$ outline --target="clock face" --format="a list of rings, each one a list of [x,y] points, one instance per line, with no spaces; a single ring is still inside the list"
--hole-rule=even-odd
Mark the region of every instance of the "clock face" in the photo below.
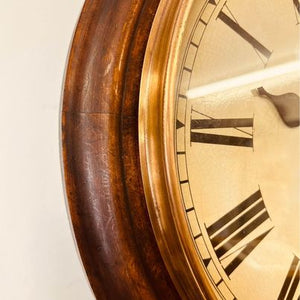
[[[300,180],[299,117],[299,18],[300,6],[298,0],[243,0],[214,0],[204,1],[198,0],[193,2],[185,28],[180,53],[180,71],[177,79],[176,106],[174,119],[176,163],[183,208],[195,249],[214,290],[217,299],[273,299],[299,299],[300,291],[299,279],[300,255],[300,197],[299,184]]]

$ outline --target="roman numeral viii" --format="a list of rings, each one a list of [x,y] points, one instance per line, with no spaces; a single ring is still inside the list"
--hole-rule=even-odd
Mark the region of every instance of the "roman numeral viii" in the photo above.
[[[245,118],[241,119],[191,119],[191,142],[199,143],[203,143],[223,145],[233,146],[248,147],[253,147],[253,136],[252,132],[253,128],[253,118]],[[230,128],[234,129],[240,133],[240,136],[227,135],[215,134],[200,132],[195,132],[195,130],[202,129],[223,129],[225,128]],[[242,127],[246,127],[251,128],[251,133],[248,132],[241,129]]]
[[[262,224],[270,218],[261,195],[261,191],[259,190],[253,194],[218,220],[207,228],[207,232],[211,241],[213,247],[217,256],[222,264],[222,260],[226,259],[226,266],[223,268],[228,277],[248,256],[266,236],[272,229],[268,230],[249,241],[248,236],[253,232]]]
[[[295,255],[291,264],[288,272],[278,298],[278,300],[285,300],[300,299],[300,297],[298,294],[298,298],[295,297],[296,291],[299,284],[300,266],[299,258]]]

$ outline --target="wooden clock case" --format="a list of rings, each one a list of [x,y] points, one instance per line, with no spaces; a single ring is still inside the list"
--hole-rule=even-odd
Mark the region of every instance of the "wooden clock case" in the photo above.
[[[85,4],[75,33],[66,74],[62,112],[62,148],[65,185],[71,219],[75,236],[82,261],[94,293],[97,299],[180,299],[161,257],[151,226],[146,205],[140,169],[138,141],[138,109],[140,81],[145,51],[152,23],[160,0],[87,0]]]

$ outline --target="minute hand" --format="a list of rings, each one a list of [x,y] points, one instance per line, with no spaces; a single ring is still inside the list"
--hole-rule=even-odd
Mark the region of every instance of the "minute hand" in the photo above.
[[[265,97],[271,101],[273,103],[282,119],[285,124],[289,127],[298,127],[299,125],[299,100],[300,100],[298,95],[294,93],[287,93],[280,95],[273,95],[267,92],[263,87],[258,87],[260,88],[257,88],[258,95],[261,96]]]

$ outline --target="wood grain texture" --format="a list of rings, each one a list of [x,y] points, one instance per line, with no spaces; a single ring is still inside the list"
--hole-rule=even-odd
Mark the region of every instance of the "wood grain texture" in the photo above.
[[[83,263],[95,295],[97,299],[180,299],[169,277],[158,250],[149,219],[145,202],[140,171],[138,145],[138,106],[140,79],[144,55],[149,33],[159,0],[87,0],[78,24],[70,54],[65,82],[62,115],[62,145],[65,185],[74,232]]]

